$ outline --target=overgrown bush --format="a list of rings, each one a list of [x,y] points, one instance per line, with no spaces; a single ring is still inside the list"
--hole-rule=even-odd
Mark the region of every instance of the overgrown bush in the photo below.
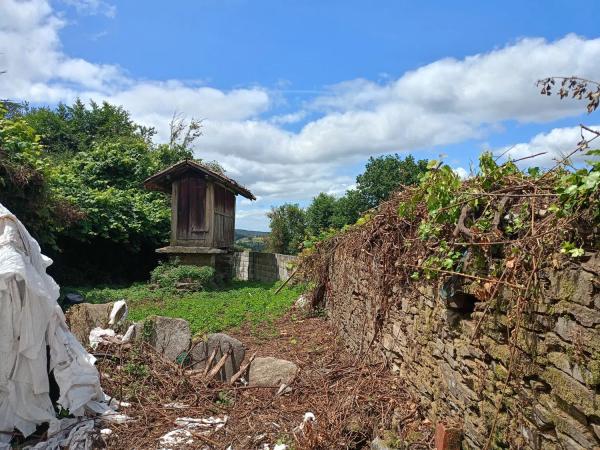
[[[151,273],[150,281],[161,288],[170,289],[177,289],[195,291],[204,289],[214,284],[215,278],[215,269],[207,266],[182,265],[176,261],[169,263],[160,263]]]

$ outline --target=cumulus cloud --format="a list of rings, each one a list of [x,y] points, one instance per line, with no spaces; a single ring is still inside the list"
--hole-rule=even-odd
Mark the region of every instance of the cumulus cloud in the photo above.
[[[469,172],[465,169],[462,167],[456,167],[458,168],[453,168],[454,173],[459,176],[463,180],[468,178],[469,176]]]
[[[485,137],[499,130],[505,121],[539,123],[580,114],[581,105],[573,101],[540,96],[535,85],[536,80],[545,76],[568,73],[593,78],[600,70],[600,39],[586,39],[572,34],[552,42],[537,38],[525,38],[488,52],[457,59],[441,59],[396,77],[389,76],[377,82],[365,79],[348,80],[313,93],[315,98],[284,114],[274,113],[285,91],[256,87],[222,90],[183,80],[139,80],[128,75],[125,69],[113,64],[100,64],[67,55],[62,49],[59,33],[66,23],[47,0],[1,0],[0,5],[0,69],[7,71],[0,78],[0,97],[39,103],[69,102],[77,98],[111,101],[128,109],[136,121],[157,128],[160,140],[168,138],[168,124],[174,112],[203,120],[204,136],[198,141],[197,156],[221,161],[232,176],[247,184],[262,200],[258,203],[308,199],[320,191],[340,193],[353,184],[353,177],[336,175],[341,167],[361,161],[370,155],[396,151],[412,151]],[[549,149],[554,157],[578,140],[578,130],[557,129],[514,147],[509,153],[513,158]],[[115,15],[110,3],[99,0],[62,0],[82,13]],[[295,131],[285,129],[288,124],[303,125]]]
[[[514,160],[524,158],[533,157],[522,162],[521,165],[530,166],[551,167],[569,155],[577,149],[577,143],[582,140],[582,136],[586,140],[594,137],[595,135],[578,127],[566,127],[564,128],[555,128],[548,132],[535,135],[529,142],[516,144],[496,151],[495,153]],[[578,163],[590,158],[585,155],[585,151],[578,151],[569,159],[574,163]],[[600,132],[600,125],[588,127]]]

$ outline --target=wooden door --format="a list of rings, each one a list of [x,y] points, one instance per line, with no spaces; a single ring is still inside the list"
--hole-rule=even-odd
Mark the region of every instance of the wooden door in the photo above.
[[[234,240],[235,216],[235,195],[231,192],[218,185],[213,186],[215,190],[214,221],[214,235],[215,245],[219,247],[229,247],[233,246]]]
[[[199,241],[198,244],[202,244],[205,240],[207,231],[206,208],[206,181],[202,178],[195,176],[182,177],[178,182],[177,203],[177,232],[176,237],[178,241]]]

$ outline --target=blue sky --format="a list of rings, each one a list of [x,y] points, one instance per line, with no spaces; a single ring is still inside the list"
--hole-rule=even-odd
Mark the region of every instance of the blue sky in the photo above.
[[[169,120],[174,112],[205,120],[204,134],[197,143],[196,156],[221,161],[230,175],[250,187],[259,199],[252,204],[242,201],[238,207],[238,227],[267,230],[266,210],[287,200],[305,205],[321,190],[339,195],[352,185],[369,156],[388,153],[413,154],[418,158],[436,158],[443,153],[447,162],[464,174],[483,149],[502,150],[515,144],[509,155],[519,157],[544,150],[549,152],[535,164],[545,165],[577,144],[578,123],[598,124],[597,113],[582,116],[584,104],[539,96],[535,80],[550,75],[578,75],[600,80],[600,47],[597,2],[578,2],[576,13],[570,2],[392,1],[179,0],[175,2],[91,0],[1,0],[0,5],[0,65],[8,71],[0,81],[0,95],[46,105],[81,97],[123,104],[138,121],[157,127],[159,140],[167,138]]]

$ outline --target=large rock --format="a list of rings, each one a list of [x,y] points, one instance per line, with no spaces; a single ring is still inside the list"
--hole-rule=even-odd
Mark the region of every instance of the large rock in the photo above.
[[[89,344],[89,335],[92,329],[97,327],[104,328],[108,328],[109,317],[114,305],[114,301],[110,303],[98,304],[84,303],[72,306],[68,311],[66,315],[67,320],[70,327],[71,331],[81,343],[85,346]]]
[[[289,361],[272,357],[260,357],[255,359],[250,366],[249,377],[249,384],[259,386],[277,386],[283,384],[289,385],[294,379],[298,371],[298,366]]]
[[[231,348],[233,351],[220,372],[219,376],[222,381],[228,381],[239,369],[245,357],[245,347],[240,341],[226,334],[220,333],[209,334],[206,341],[202,340],[197,342],[193,345],[189,355],[191,359],[193,369],[204,369],[208,359],[216,348],[217,350],[213,365]]]
[[[168,360],[174,361],[182,354],[189,350],[191,339],[191,334],[189,324],[186,320],[182,319],[159,316],[152,316],[136,324],[135,337],[136,340],[143,340],[151,345]]]

